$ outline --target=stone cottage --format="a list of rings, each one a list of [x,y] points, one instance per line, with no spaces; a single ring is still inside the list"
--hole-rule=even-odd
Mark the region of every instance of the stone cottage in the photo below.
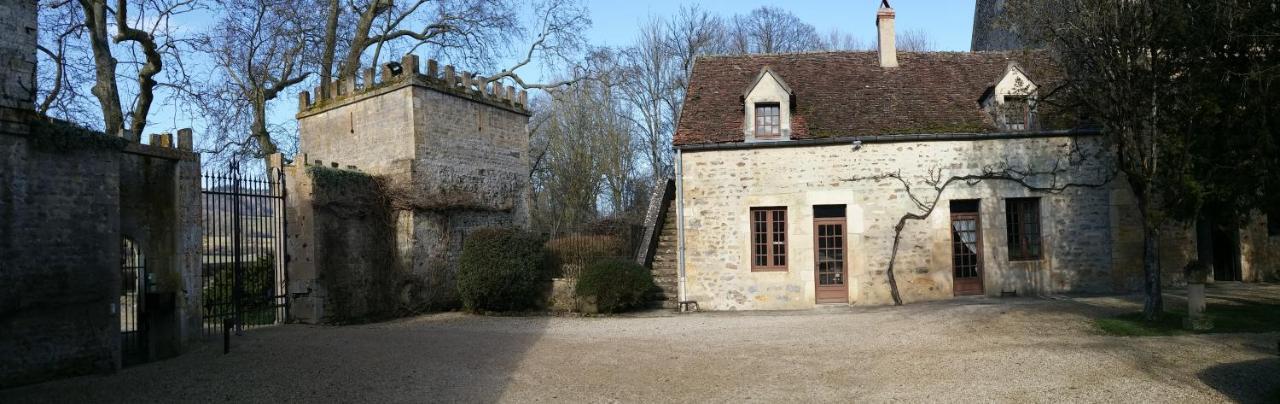
[[[1107,138],[1039,100],[1057,86],[1059,75],[1042,52],[897,52],[894,42],[894,11],[885,1],[877,11],[878,51],[702,57],[695,62],[685,104],[673,142],[678,155],[674,204],[679,299],[713,310],[812,308],[819,304],[891,304],[889,265],[905,302],[944,299],[966,295],[1036,295],[1073,292],[1131,291],[1141,286],[1141,234],[1133,198],[1116,174]],[[1211,242],[1223,245],[1221,280],[1260,280],[1276,274],[1268,256],[1278,249],[1277,228],[1260,221]],[[1161,262],[1166,282],[1180,282],[1182,269],[1195,255],[1195,232],[1178,225],[1163,231]]]

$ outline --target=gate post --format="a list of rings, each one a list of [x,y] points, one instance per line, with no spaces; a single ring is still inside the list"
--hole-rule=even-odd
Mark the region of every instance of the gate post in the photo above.
[[[241,179],[238,164],[233,160],[230,167],[232,182],[232,241],[233,267],[233,283],[232,300],[236,335],[243,335],[242,306],[242,293],[243,283],[241,247],[241,230],[240,225],[241,213],[240,204],[241,194],[240,183]]]

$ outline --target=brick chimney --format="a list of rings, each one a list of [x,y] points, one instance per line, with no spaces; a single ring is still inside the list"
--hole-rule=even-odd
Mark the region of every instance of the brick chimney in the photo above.
[[[881,67],[898,67],[894,25],[895,13],[889,4],[887,0],[882,0],[881,4],[877,12],[876,23],[878,30],[878,48],[879,60]]]

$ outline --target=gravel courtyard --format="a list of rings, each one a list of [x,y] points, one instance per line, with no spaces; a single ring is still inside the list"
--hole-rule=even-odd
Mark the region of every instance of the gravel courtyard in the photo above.
[[[115,375],[80,377],[0,392],[0,402],[421,402],[775,402],[793,399],[829,402],[871,401],[1092,402],[1178,402],[1271,401],[1280,396],[1280,358],[1277,354],[1277,334],[1233,334],[1131,338],[1099,335],[1088,318],[1138,308],[1133,296],[1062,299],[963,299],[898,307],[820,309],[806,312],[652,314],[607,318],[537,317],[489,317],[444,313],[385,323],[339,327],[289,325],[256,330],[238,339],[230,355],[221,355],[221,345],[208,345],[175,359],[126,369]],[[1280,287],[1266,286],[1250,291],[1260,296],[1280,296]]]

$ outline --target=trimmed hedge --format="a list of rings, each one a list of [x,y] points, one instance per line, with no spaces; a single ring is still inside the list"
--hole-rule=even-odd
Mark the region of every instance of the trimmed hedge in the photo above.
[[[578,297],[594,298],[598,310],[603,313],[614,313],[643,306],[656,286],[649,270],[643,266],[629,260],[619,259],[606,259],[587,264],[577,281],[575,293]]]
[[[548,277],[545,270],[546,255],[542,239],[532,233],[511,229],[482,229],[471,233],[465,240],[459,266],[456,284],[460,298],[465,309],[472,312],[493,311],[517,311],[535,308],[541,297]]]

